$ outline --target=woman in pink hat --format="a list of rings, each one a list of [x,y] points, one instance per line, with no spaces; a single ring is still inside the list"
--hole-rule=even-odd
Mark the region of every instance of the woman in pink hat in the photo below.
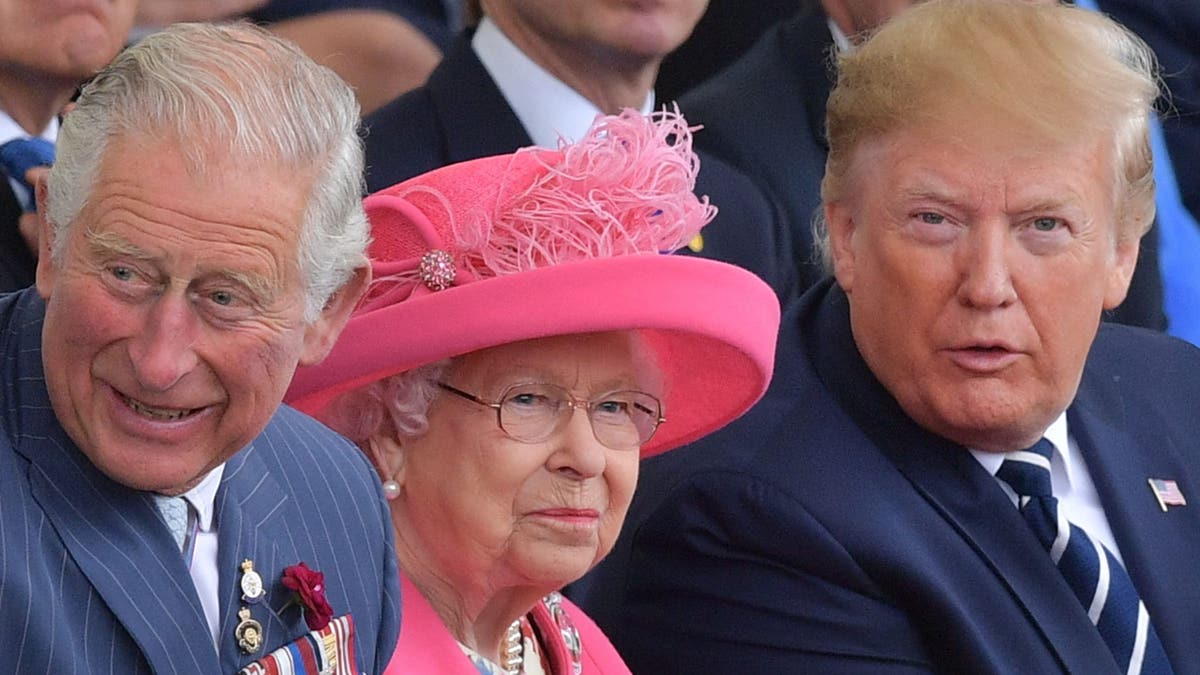
[[[685,121],[667,112],[649,119],[631,112],[599,119],[582,141],[553,151],[534,149],[444,167],[370,196],[365,205],[373,225],[373,286],[325,363],[297,373],[288,400],[356,441],[376,465],[391,507],[402,586],[402,633],[387,673],[539,674],[628,673],[621,659],[592,622],[556,591],[584,574],[612,549],[634,491],[640,460],[712,432],[741,414],[761,396],[769,380],[780,311],[770,287],[740,268],[699,258],[664,255],[691,240],[715,211],[692,193],[697,164]]]

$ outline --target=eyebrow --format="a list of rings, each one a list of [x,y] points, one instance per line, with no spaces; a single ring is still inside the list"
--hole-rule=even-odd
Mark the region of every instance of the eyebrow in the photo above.
[[[99,232],[89,229],[84,232],[86,240],[93,254],[103,258],[124,257],[131,257],[141,261],[152,261],[154,256],[121,236],[111,232]]]
[[[951,204],[957,204],[961,201],[952,187],[939,182],[923,179],[918,181],[914,181],[906,185],[902,183],[900,192],[903,197],[909,199],[926,199]]]
[[[93,254],[101,258],[108,259],[119,257],[125,257],[148,263],[154,262],[159,257],[134,244],[118,234],[111,232],[96,232],[90,229],[85,232],[86,239]],[[228,279],[236,284],[244,287],[257,297],[267,302],[273,301],[277,294],[275,285],[267,278],[259,274],[250,274],[233,270],[216,270],[204,276],[216,276]]]

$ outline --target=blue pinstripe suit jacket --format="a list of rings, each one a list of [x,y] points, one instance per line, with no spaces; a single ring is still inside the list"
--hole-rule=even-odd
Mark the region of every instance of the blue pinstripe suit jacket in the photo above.
[[[283,568],[302,561],[325,574],[328,599],[336,615],[352,614],[356,628],[357,666],[365,673],[381,672],[394,648],[399,628],[399,587],[389,517],[373,472],[356,448],[320,424],[283,405],[251,445],[229,459],[214,503],[219,545],[220,642],[215,647],[184,561],[147,495],[119,485],[96,470],[64,432],[51,409],[42,369],[41,332],[44,304],[33,290],[0,297],[0,580],[0,673],[82,673],[229,673],[309,632],[297,606],[285,607],[291,595],[279,582]],[[264,629],[264,648],[254,656],[240,653],[234,635],[240,601],[240,561],[252,559],[267,588],[266,599],[252,610]]]

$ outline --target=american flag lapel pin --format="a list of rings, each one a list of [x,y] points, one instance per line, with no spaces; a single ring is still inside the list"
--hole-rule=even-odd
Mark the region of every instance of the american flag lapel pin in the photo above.
[[[1180,490],[1175,480],[1153,478],[1149,478],[1148,482],[1156,498],[1161,509],[1165,512],[1172,506],[1185,506],[1187,502],[1184,496]]]

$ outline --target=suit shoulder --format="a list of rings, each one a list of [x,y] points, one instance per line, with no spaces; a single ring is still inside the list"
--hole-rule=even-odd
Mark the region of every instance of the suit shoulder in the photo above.
[[[427,87],[421,87],[404,94],[366,117],[363,122],[364,146],[368,192],[374,192],[446,164],[445,151],[441,144],[442,134],[430,92]]]
[[[282,403],[267,426],[253,444],[269,450],[266,460],[277,465],[306,465],[311,471],[322,472],[332,466],[355,475],[365,485],[371,487],[367,492],[374,493],[375,473],[363,452],[349,440],[313,418]]]
[[[1186,341],[1158,332],[1141,328],[1106,322],[1101,325],[1089,355],[1088,368],[1100,371],[1111,376],[1137,381],[1155,382],[1185,380],[1200,386],[1200,349]]]

